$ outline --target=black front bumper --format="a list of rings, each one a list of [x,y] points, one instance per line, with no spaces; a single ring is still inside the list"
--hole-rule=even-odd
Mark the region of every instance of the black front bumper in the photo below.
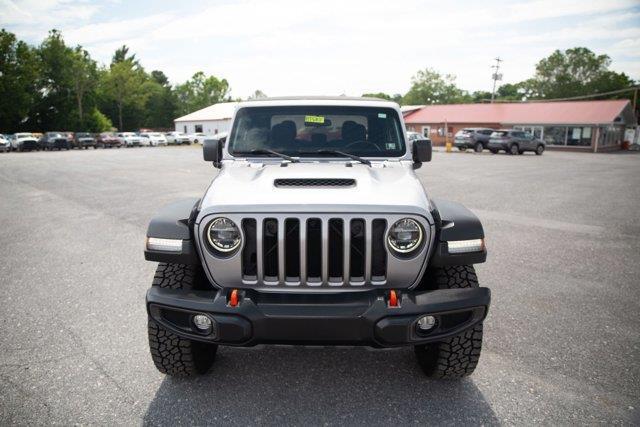
[[[231,290],[209,291],[190,291],[166,289],[153,286],[147,293],[146,300],[148,313],[155,321],[179,336],[197,340],[235,346],[250,346],[262,343],[281,344],[299,344],[368,345],[378,347],[390,347],[419,344],[436,341],[455,335],[474,326],[486,317],[490,301],[490,289],[484,288],[451,289],[430,291],[398,291],[398,307],[390,306],[388,290],[376,290],[327,294],[301,294],[261,292],[253,290],[239,290],[239,304],[233,308],[230,303]],[[215,321],[214,331],[208,335],[199,333],[192,321],[194,314],[205,314]],[[433,315],[436,319],[436,326],[427,334],[418,333],[416,325],[418,319],[425,315]]]

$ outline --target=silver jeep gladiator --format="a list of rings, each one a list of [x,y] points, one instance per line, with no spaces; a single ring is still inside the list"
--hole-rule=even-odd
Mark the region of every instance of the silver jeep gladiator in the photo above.
[[[490,289],[479,286],[473,264],[486,261],[483,227],[476,216],[460,204],[429,198],[413,170],[431,160],[432,149],[430,140],[408,141],[400,107],[396,103],[370,98],[276,98],[238,103],[228,137],[203,141],[204,159],[220,170],[202,198],[178,201],[162,209],[149,223],[144,258],[160,263],[146,298],[150,352],[157,369],[166,374],[180,376],[204,373],[212,366],[218,345],[251,346],[258,344],[365,345],[376,347],[414,346],[417,362],[428,376],[436,378],[458,378],[471,374],[479,361],[482,339],[482,327],[490,302]]]

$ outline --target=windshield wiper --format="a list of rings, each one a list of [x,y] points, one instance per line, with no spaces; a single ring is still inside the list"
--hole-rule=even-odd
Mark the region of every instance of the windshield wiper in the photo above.
[[[337,150],[331,150],[324,149],[316,151],[317,154],[334,154],[350,158],[351,159],[359,162],[366,165],[371,166],[372,165],[370,161],[356,155]]]
[[[258,154],[276,156],[289,161],[292,163],[296,163],[300,161],[300,160],[290,156],[278,152],[273,150],[267,149],[254,149],[248,152],[249,154],[260,155]],[[237,153],[240,154],[247,154],[244,152],[240,152],[242,153]]]

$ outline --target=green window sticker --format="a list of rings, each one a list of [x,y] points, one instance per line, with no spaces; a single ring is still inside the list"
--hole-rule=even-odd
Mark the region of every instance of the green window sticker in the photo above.
[[[378,118],[382,118],[383,119],[387,118],[387,117],[386,113],[378,113]]]
[[[322,116],[316,116],[308,115],[306,116],[305,117],[305,123],[320,124],[324,124],[325,120],[326,119]]]

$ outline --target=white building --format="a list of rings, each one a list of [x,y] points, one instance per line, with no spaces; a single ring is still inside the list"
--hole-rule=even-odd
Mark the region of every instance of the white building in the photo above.
[[[175,130],[186,134],[197,133],[202,133],[214,135],[220,133],[230,131],[231,120],[238,102],[227,102],[212,105],[178,118],[174,120]]]

